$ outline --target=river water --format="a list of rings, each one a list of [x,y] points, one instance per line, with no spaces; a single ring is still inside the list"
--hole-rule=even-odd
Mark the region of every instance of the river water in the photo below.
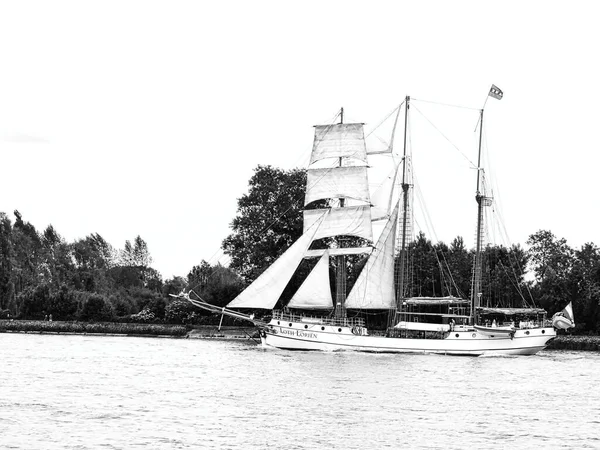
[[[530,357],[453,357],[449,356],[269,351],[243,341],[20,334],[0,334],[0,448],[5,449],[359,449],[407,448],[412,449],[516,448],[521,449],[544,448],[600,448],[600,354],[587,352],[545,351]]]

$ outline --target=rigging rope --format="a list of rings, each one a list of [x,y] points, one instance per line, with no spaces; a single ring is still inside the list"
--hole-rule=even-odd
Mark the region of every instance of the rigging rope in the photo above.
[[[472,168],[477,169],[477,165],[472,162],[455,144],[430,121],[416,106],[413,106],[416,111],[437,131],[445,139],[462,155],[464,159],[466,159],[471,166]]]

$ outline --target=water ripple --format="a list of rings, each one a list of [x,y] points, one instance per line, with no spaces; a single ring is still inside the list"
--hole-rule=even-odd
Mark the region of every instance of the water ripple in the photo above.
[[[2,334],[3,362],[0,366],[0,433],[3,449],[114,449],[131,448],[170,449],[362,449],[408,448],[415,449],[461,449],[472,446],[491,448],[599,448],[598,435],[600,392],[596,387],[600,365],[600,354],[549,350],[532,357],[502,357],[462,358],[431,355],[388,355],[345,352],[291,352],[262,349],[252,344],[232,341],[174,340],[114,337]]]

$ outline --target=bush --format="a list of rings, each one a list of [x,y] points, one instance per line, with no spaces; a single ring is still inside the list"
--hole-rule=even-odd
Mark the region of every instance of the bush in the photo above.
[[[47,312],[53,315],[54,320],[68,320],[74,318],[78,308],[78,304],[73,291],[70,291],[66,285],[62,285],[58,292],[50,296],[47,308]]]
[[[134,322],[139,322],[146,323],[153,322],[156,320],[156,316],[153,312],[148,309],[144,309],[137,314],[131,315],[131,321]]]
[[[168,303],[165,309],[165,321],[168,323],[174,323],[183,324],[194,323],[196,318],[197,318],[196,309],[190,302],[180,299],[174,299]]]
[[[97,294],[91,294],[85,301],[80,315],[80,319],[86,321],[109,321],[113,319],[114,313],[111,304],[106,300],[104,296]]]

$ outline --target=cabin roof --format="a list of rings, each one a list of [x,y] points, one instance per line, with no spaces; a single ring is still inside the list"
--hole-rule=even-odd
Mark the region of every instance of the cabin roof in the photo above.
[[[410,305],[464,305],[469,304],[469,300],[463,299],[457,297],[451,296],[445,297],[412,297],[404,299],[403,301]]]
[[[542,314],[546,314],[546,310],[538,308],[490,308],[482,307],[477,309],[483,314],[493,314],[514,315],[521,314],[525,315]]]

